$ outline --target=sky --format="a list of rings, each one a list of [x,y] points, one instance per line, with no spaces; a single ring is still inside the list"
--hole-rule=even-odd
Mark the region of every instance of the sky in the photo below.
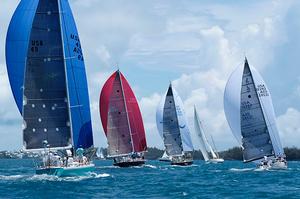
[[[224,150],[238,145],[227,123],[223,108],[223,96],[226,82],[232,71],[244,61],[246,55],[249,63],[260,72],[268,86],[273,100],[279,131],[283,146],[293,146],[300,147],[300,72],[298,60],[300,49],[300,0],[254,0],[250,1],[222,0],[138,0],[69,0],[77,25],[85,58],[89,89],[95,147],[106,147],[107,143],[101,124],[99,112],[99,96],[103,85],[107,79],[117,68],[121,70],[131,85],[139,102],[146,132],[148,146],[163,148],[163,143],[157,131],[155,120],[156,107],[171,81],[183,100],[194,145],[197,150],[199,144],[194,131],[193,120],[193,106],[196,105],[205,131],[213,136],[218,150]],[[0,150],[17,150],[22,148],[22,119],[15,104],[8,81],[5,59],[5,41],[8,24],[20,0],[1,0],[0,9]]]

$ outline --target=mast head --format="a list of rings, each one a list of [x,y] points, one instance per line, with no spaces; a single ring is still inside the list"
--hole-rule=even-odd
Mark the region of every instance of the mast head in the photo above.
[[[249,65],[248,62],[246,55],[245,58],[245,65]]]
[[[172,82],[173,81],[169,80],[169,87],[172,88]]]

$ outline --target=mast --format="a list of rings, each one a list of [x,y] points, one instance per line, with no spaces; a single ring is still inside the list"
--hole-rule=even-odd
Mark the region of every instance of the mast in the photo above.
[[[129,129],[130,137],[131,139],[132,151],[134,154],[135,150],[133,140],[132,134],[131,127],[129,119],[128,111],[127,106],[126,99],[123,87],[122,81],[122,77],[120,72],[118,69],[117,74],[119,75],[121,88],[123,97],[123,101],[125,106],[126,116]]]
[[[65,80],[65,85],[67,93],[68,112],[69,118],[70,131],[71,133],[72,147],[74,151],[73,156],[75,152],[73,134],[72,116],[71,111],[70,98],[69,89],[67,85],[68,85],[68,81],[67,70],[66,66],[67,66],[66,62],[64,42],[63,32],[62,19],[63,12],[61,10],[61,0],[57,0],[58,6],[59,16],[59,20],[61,31],[61,39],[62,43],[63,57],[64,62]]]

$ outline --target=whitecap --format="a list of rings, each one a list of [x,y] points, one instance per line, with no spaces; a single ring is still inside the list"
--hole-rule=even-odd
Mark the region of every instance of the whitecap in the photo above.
[[[24,175],[9,175],[11,176],[0,175],[0,180],[4,180],[8,181],[9,180],[13,180],[11,181],[21,179],[25,177]]]
[[[228,170],[236,172],[243,172],[255,170],[252,168],[245,168],[241,169],[237,168],[231,168]]]
[[[144,164],[144,167],[153,168],[153,169],[157,169],[157,166],[151,165],[146,164],[145,166]]]

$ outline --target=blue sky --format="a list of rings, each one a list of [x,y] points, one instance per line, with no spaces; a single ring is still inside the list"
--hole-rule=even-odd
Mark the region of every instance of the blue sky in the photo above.
[[[223,110],[223,93],[227,79],[236,66],[242,63],[246,54],[250,63],[258,69],[267,83],[272,95],[280,134],[284,146],[299,146],[298,141],[300,137],[300,75],[298,61],[300,46],[300,16],[299,12],[300,2],[296,0],[260,0],[246,1],[218,0],[214,1],[206,0],[201,1],[197,0],[143,0],[139,1],[127,0],[69,0],[76,20],[85,57],[91,101],[94,135],[96,146],[106,146],[106,140],[104,136],[99,116],[98,101],[100,91],[106,79],[118,66],[126,77],[136,93],[142,112],[147,134],[148,145],[162,148],[163,144],[157,132],[155,122],[155,112],[161,96],[167,88],[169,81],[173,81],[174,85],[183,100],[193,136],[194,143],[197,149],[198,143],[193,131],[192,119],[193,113],[193,104],[197,106],[206,131],[212,134],[219,149],[225,149],[237,145],[226,121]],[[1,92],[0,99],[0,131],[2,135],[0,141],[0,149],[20,149],[22,144],[21,118],[14,103],[7,79],[4,51],[6,31],[11,17],[19,1],[15,0],[2,0],[0,8],[0,81]]]

